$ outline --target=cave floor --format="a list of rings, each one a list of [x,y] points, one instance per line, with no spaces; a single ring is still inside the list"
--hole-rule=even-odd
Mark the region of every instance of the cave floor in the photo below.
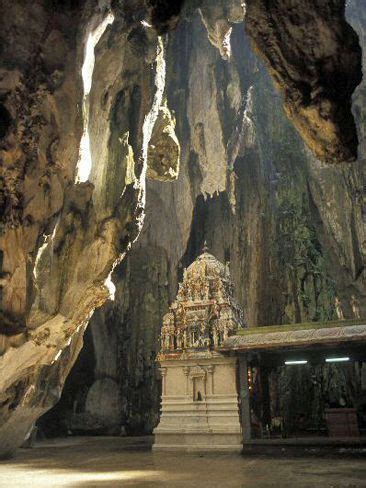
[[[317,487],[350,488],[366,486],[366,459],[361,457],[298,456],[294,457],[257,455],[246,457],[241,455],[152,453],[150,449],[151,440],[147,438],[72,437],[72,438],[49,440],[38,443],[32,449],[20,449],[15,459],[0,462],[0,488],[42,488],[77,487],[81,488],[138,487],[229,487],[277,487]]]

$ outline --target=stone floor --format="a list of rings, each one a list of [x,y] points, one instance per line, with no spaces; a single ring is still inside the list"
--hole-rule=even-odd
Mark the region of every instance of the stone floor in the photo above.
[[[254,488],[270,487],[282,488],[322,487],[345,488],[366,487],[366,459],[359,457],[287,457],[280,455],[275,457],[230,455],[166,454],[150,452],[147,438],[77,438],[76,437],[39,443],[33,449],[20,449],[16,459],[0,462],[0,488],[62,488],[157,487],[182,487],[187,488],[200,487],[236,487]]]

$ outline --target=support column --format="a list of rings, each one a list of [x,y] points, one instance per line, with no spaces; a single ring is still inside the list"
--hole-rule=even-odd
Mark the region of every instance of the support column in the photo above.
[[[213,377],[214,369],[214,365],[210,365],[207,367],[208,375],[208,394],[213,395],[214,395],[214,375]]]
[[[251,439],[251,427],[250,404],[250,395],[248,381],[248,373],[247,354],[239,355],[239,382],[241,405],[241,421],[242,429],[243,443]]]
[[[263,365],[261,367],[260,374],[262,394],[262,417],[263,429],[266,429],[267,425],[270,429],[271,423],[271,413],[270,402],[269,379],[269,368]]]
[[[166,380],[167,368],[165,367],[161,368],[160,367],[160,371],[162,379],[162,395],[163,397],[166,396]]]
[[[185,382],[185,396],[188,397],[189,393],[189,372],[190,368],[186,366],[184,367],[183,368],[183,372],[186,379]]]

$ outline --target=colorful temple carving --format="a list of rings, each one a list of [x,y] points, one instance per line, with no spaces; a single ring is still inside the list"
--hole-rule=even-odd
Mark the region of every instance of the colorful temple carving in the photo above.
[[[177,352],[189,349],[214,349],[221,346],[230,335],[236,334],[239,327],[244,327],[243,315],[241,310],[233,296],[233,286],[230,279],[229,266],[221,263],[204,248],[204,252],[184,271],[183,281],[180,285],[176,300],[172,304],[168,313],[164,316],[161,334],[161,354],[168,354],[172,352]]]

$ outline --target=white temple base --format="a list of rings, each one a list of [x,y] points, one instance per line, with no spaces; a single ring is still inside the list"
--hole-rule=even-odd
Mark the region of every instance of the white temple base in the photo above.
[[[213,451],[240,452],[242,448],[242,438],[238,407],[238,401],[236,385],[236,358],[227,357],[208,351],[204,353],[195,352],[191,354],[175,355],[171,357],[166,356],[160,360],[163,381],[162,412],[160,422],[154,432],[155,436],[153,450],[186,451]]]

